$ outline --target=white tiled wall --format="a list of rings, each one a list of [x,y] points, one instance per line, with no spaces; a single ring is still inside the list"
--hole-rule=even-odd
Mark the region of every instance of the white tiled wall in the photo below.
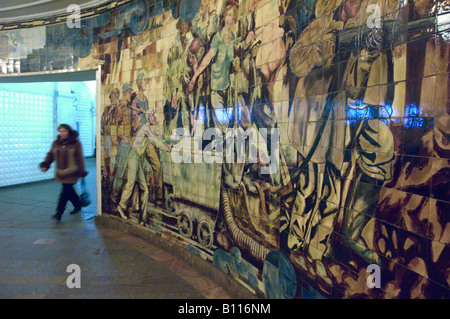
[[[89,94],[89,90],[83,82],[48,82],[40,83],[0,84],[0,187],[54,178],[53,164],[49,171],[45,173],[41,172],[38,166],[44,159],[57,135],[56,129],[59,124],[64,123],[69,124],[74,129],[79,131],[85,157],[94,156],[95,138],[95,106]]]
[[[72,128],[78,130],[80,142],[82,143],[83,149],[83,153],[85,157],[89,157],[94,155],[95,140],[95,136],[93,126],[95,126],[95,119],[94,117],[95,113],[95,109],[89,91],[88,87],[82,82],[77,82],[72,84],[71,90],[74,98],[73,104],[75,108],[75,119],[77,124]]]
[[[44,158],[49,149],[54,137],[53,114],[53,97],[49,96],[34,94],[9,92],[0,90],[0,187],[5,186],[47,179],[53,176],[53,168],[45,174],[40,171],[38,165]]]

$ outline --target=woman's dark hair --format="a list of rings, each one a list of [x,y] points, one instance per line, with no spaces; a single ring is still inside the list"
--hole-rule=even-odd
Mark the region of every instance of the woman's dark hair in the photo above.
[[[70,137],[73,133],[73,130],[70,125],[66,124],[60,124],[58,127],[58,131],[61,128],[63,128],[67,130],[69,134]]]

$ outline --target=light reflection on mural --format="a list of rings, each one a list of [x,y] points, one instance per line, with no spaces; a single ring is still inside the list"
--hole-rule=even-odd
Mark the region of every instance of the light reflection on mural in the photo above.
[[[131,2],[83,21],[83,28],[75,35],[60,25],[46,26],[45,56],[27,50],[22,71],[102,65],[102,204],[104,212],[143,225],[210,261],[220,269],[237,278],[254,293],[272,298],[448,298],[449,288],[448,279],[449,143],[449,56],[448,29],[444,27],[450,12],[448,2],[428,0],[406,4],[402,1],[340,0],[268,1],[250,0],[192,1],[141,1]],[[261,175],[265,161],[237,163],[173,163],[171,152],[178,142],[170,134],[175,128],[183,128],[192,136],[212,127],[224,132],[229,128],[248,130],[277,129],[280,134],[279,171]],[[382,288],[367,288],[367,266],[375,263],[382,268]],[[254,144],[249,137],[245,141],[245,149],[259,148],[270,155],[272,134]],[[373,4],[380,10],[381,29],[368,24],[374,13]],[[2,32],[13,43],[20,31]]]

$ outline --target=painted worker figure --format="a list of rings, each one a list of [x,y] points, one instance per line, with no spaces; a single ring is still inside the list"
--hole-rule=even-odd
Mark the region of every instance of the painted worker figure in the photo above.
[[[161,166],[158,154],[156,148],[170,151],[171,147],[164,143],[160,138],[160,134],[158,130],[156,118],[153,113],[147,113],[147,121],[137,132],[131,142],[131,147],[127,161],[126,182],[122,190],[120,201],[117,207],[118,212],[123,219],[129,219],[126,214],[129,202],[133,194],[136,182],[139,188],[140,207],[139,208],[139,223],[145,225],[147,220],[148,213],[149,191],[144,165],[144,160],[149,162],[154,173],[157,192],[156,196],[157,200],[157,204],[161,205],[162,197],[162,178],[160,170]]]
[[[114,137],[112,145],[117,146],[117,154],[115,164],[115,172],[112,189],[111,198],[116,204],[120,199],[120,194],[126,178],[125,173],[126,172],[128,155],[131,149],[131,139],[133,135],[132,116],[131,101],[132,103],[132,88],[130,84],[127,83],[122,86],[123,97],[119,104],[116,111],[113,125],[111,127],[111,136]],[[118,211],[122,218],[127,217],[124,215],[120,214],[120,211]]]
[[[391,177],[391,164],[393,157],[393,138],[389,128],[377,119],[372,119],[368,116],[370,109],[379,108],[379,99],[374,106],[363,104],[367,93],[362,89],[355,92],[355,88],[361,88],[371,70],[370,62],[363,66],[359,57],[350,52],[346,59],[339,60],[336,51],[336,32],[359,25],[358,15],[361,5],[361,0],[336,0],[334,1],[317,1],[316,6],[316,15],[318,19],[312,21],[304,30],[291,50],[290,68],[298,78],[289,127],[289,140],[301,157],[300,169],[302,176],[291,217],[288,245],[293,251],[305,249],[310,258],[319,260],[324,256],[332,256],[334,252],[330,237],[335,230],[338,214],[344,214],[344,224],[339,226],[351,242],[344,243],[365,259],[372,260],[376,257],[361,237],[361,232],[371,217],[377,197],[375,190],[366,189],[367,198],[362,197],[355,191],[372,184],[366,183],[358,185],[363,173],[366,179],[387,180]],[[361,117],[352,121],[346,121],[349,114],[353,114],[360,104]],[[351,220],[348,215],[354,208],[357,221]],[[357,184],[351,185],[344,180],[356,180]],[[351,145],[356,145],[358,149],[351,150]],[[343,212],[342,207],[350,208]]]

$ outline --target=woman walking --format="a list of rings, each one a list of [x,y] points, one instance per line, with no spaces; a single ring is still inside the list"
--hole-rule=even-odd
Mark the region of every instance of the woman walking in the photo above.
[[[56,160],[56,165],[55,180],[63,185],[61,193],[60,193],[56,210],[56,214],[51,216],[59,221],[65,210],[67,202],[69,201],[73,204],[74,210],[69,214],[75,214],[81,211],[80,198],[72,186],[77,182],[79,178],[85,177],[87,173],[85,170],[84,158],[80,141],[78,139],[78,132],[74,130],[67,124],[61,124],[58,128],[59,134],[57,139],[52,144],[52,146],[45,159],[40,165],[41,171],[45,172],[49,169],[52,162]]]

